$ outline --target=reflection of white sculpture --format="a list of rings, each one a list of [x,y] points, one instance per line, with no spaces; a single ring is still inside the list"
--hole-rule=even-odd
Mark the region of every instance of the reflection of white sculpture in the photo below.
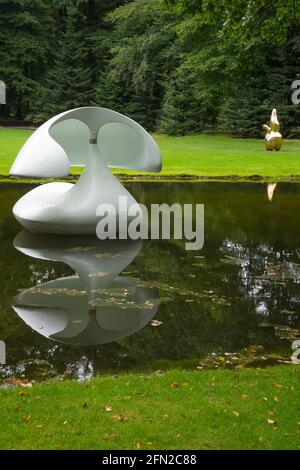
[[[87,107],[68,111],[52,118],[43,125],[30,137],[21,150],[10,170],[10,175],[47,178],[52,177],[62,177],[69,174],[70,166],[87,166],[77,184],[53,182],[37,187],[21,198],[13,208],[13,212],[18,221],[26,228],[34,232],[65,234],[95,234],[97,222],[96,209],[101,203],[109,203],[115,206],[117,217],[119,209],[118,201],[120,196],[127,196],[127,207],[136,203],[133,198],[107,168],[114,167],[154,172],[161,171],[161,159],[159,150],[153,139],[139,124],[125,116],[105,108]]]
[[[157,312],[159,303],[157,289],[130,277],[117,276],[136,257],[141,247],[141,242],[123,241],[109,241],[101,242],[95,237],[65,237],[41,235],[34,235],[24,231],[16,237],[14,244],[17,249],[27,255],[32,257],[65,262],[76,271],[77,275],[57,279],[20,292],[13,300],[13,307],[17,314],[34,330],[46,337],[64,343],[80,345],[93,345],[107,343],[130,335],[142,328],[154,317]]]

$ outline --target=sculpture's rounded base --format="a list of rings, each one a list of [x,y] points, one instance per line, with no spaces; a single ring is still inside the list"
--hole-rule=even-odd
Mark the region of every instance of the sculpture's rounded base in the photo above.
[[[121,215],[118,206],[118,197],[113,197],[116,193],[126,197],[128,202],[128,207],[136,202],[132,196],[119,183],[113,176],[112,178],[117,186],[112,193],[105,193],[90,200],[81,196],[81,205],[79,206],[77,195],[77,186],[70,183],[51,183],[45,184],[34,189],[22,197],[15,205],[13,209],[14,216],[23,227],[33,233],[40,233],[64,235],[96,235],[97,225],[101,217],[96,215],[98,204],[105,203],[111,201],[113,208],[114,206],[117,222],[119,217],[127,217],[129,223],[132,217],[128,217],[127,212]]]
[[[57,199],[67,193],[74,185],[70,183],[50,183],[39,186],[26,194],[14,205],[13,214],[22,226],[34,233],[45,233],[68,234],[72,233],[85,234],[91,233],[95,234],[95,225],[93,231],[87,232],[85,231],[85,227],[78,227],[79,232],[70,231],[71,227],[55,219],[53,212],[56,210],[56,205]],[[72,227],[73,231],[76,227]]]

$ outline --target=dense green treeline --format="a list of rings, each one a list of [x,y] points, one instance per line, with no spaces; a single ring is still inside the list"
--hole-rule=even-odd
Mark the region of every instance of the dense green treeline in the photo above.
[[[178,135],[196,132],[223,132],[241,136],[258,137],[261,132],[261,124],[267,121],[272,107],[277,106],[285,137],[300,137],[300,107],[292,103],[292,83],[300,77],[300,4],[299,0],[163,0],[0,0],[0,78],[6,82],[8,94],[7,105],[0,108],[1,116],[28,120],[39,123],[56,113],[78,106],[95,105],[110,107],[131,116],[149,129]]]

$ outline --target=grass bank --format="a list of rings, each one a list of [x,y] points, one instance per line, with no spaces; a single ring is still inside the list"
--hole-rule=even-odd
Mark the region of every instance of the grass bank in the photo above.
[[[29,388],[16,387],[0,390],[1,416],[0,449],[185,449],[300,449],[300,418],[299,414],[300,366],[279,366],[274,368],[260,369],[204,371],[193,371],[175,370],[164,373],[141,374],[121,374],[117,376],[99,376],[90,382],[82,383],[71,381],[41,383]]]
[[[267,179],[284,181],[295,180],[300,180],[300,141],[285,141],[282,152],[266,152],[263,140],[251,139],[238,139],[222,136],[197,135],[181,137],[174,137],[162,135],[153,135],[162,152],[163,160],[163,169],[158,178],[180,178],[187,177],[215,179]],[[31,131],[15,129],[0,128],[0,175],[7,176],[11,165],[20,148],[30,135]],[[132,177],[137,176],[147,178],[146,174],[132,171],[117,170],[114,172],[125,177]],[[80,173],[80,169],[74,167],[71,173],[76,174]],[[151,178],[156,178],[157,174],[151,174]]]

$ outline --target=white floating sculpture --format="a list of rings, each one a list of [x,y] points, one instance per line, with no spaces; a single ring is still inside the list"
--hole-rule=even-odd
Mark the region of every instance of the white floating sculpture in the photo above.
[[[117,216],[119,216],[119,196],[126,196],[128,208],[137,202],[112,174],[107,167],[124,168],[143,171],[156,172],[161,171],[161,158],[159,149],[152,137],[136,122],[123,115],[108,109],[95,107],[86,107],[68,111],[54,117],[41,126],[28,140],[19,153],[10,171],[10,175],[42,178],[63,177],[69,174],[71,166],[86,166],[85,170],[76,184],[57,182],[47,183],[34,189],[20,199],[13,208],[14,215],[23,226],[33,232],[63,234],[95,234],[98,220],[96,213],[97,207],[103,203],[110,203],[115,207]]]
[[[67,344],[80,345],[96,345],[108,343],[133,334],[148,324],[158,311],[159,302],[157,289],[132,277],[118,275],[136,257],[141,247],[141,241],[129,241],[109,240],[100,242],[96,237],[68,237],[45,235],[35,235],[23,230],[13,242],[17,250],[31,257],[48,260],[61,261],[69,265],[77,274],[53,280],[22,291],[13,299],[12,307],[18,315],[31,328],[47,338]]]

